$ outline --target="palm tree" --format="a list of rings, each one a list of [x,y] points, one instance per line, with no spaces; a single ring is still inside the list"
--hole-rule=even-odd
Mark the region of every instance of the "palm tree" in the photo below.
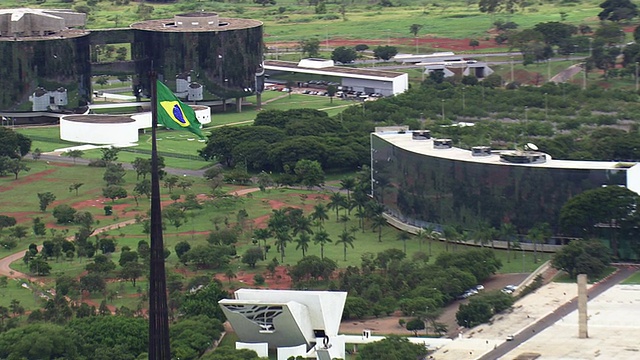
[[[459,236],[459,234],[457,230],[452,226],[449,225],[444,227],[443,231],[443,235],[445,239],[445,250],[449,252],[449,243],[452,239],[455,242]]]
[[[227,267],[226,271],[225,272],[225,277],[227,277],[228,281],[229,285],[230,284],[232,279],[237,277],[232,267]]]
[[[510,262],[511,241],[516,234],[516,229],[514,225],[510,223],[502,223],[499,232],[500,239],[507,242],[507,263],[511,263]]]
[[[381,242],[381,238],[382,228],[387,224],[387,220],[381,215],[376,215],[372,220],[372,228],[378,232],[378,238],[379,242]]]
[[[429,225],[424,229],[426,232],[428,237],[429,243],[429,256],[432,256],[432,242],[437,240],[439,241],[442,235],[439,233],[433,225]]]
[[[407,253],[406,248],[406,241],[410,239],[409,233],[402,231],[398,234],[397,239],[403,242],[403,251],[405,254]]]
[[[294,222],[292,224],[292,234],[293,236],[297,236],[299,234],[306,233],[311,234],[313,233],[312,226],[312,219],[309,217],[302,216],[297,218],[296,218]]]
[[[492,241],[494,233],[494,228],[490,227],[487,223],[480,223],[474,232],[473,231],[474,242],[480,242],[482,248],[489,242]]]
[[[321,248],[321,259],[324,259],[324,247],[327,243],[331,243],[332,241],[330,238],[328,233],[324,230],[319,230],[321,231],[316,232],[314,236],[314,243],[316,244],[320,244]]]
[[[534,252],[534,263],[538,263],[537,248],[537,243],[539,242],[543,244],[546,239],[551,236],[551,232],[550,227],[548,223],[536,223],[534,227],[529,230],[528,235],[533,244]]]
[[[342,190],[346,190],[347,192],[347,203],[351,204],[351,201],[350,192],[354,189],[356,185],[356,180],[352,177],[346,177],[340,181],[340,189]],[[349,215],[350,213],[350,208],[349,210]]]
[[[296,250],[301,250],[302,252],[303,258],[305,257],[309,247],[309,243],[311,242],[311,238],[309,234],[305,232],[304,232],[300,234],[300,236],[295,240],[296,246]]]
[[[327,206],[328,209],[335,209],[336,213],[336,221],[338,221],[339,212],[340,208],[344,207],[345,205],[345,198],[341,193],[337,192],[335,192],[330,196],[328,205]]]
[[[364,209],[363,209],[359,207],[355,212],[354,214],[358,219],[358,225],[362,230],[363,234],[365,230],[364,224],[365,220],[365,219],[367,215]]]
[[[322,225],[318,227],[321,227],[324,222],[324,221],[329,219],[326,206],[322,203],[314,205],[314,210],[311,214],[311,219],[319,221],[320,225]]]
[[[344,229],[346,232],[347,224],[350,220],[350,218],[345,214],[340,216],[339,217],[339,222],[344,224]]]
[[[426,230],[421,228],[416,233],[419,243],[419,251],[422,251],[422,244],[429,236],[429,235]]]
[[[354,247],[353,242],[356,238],[351,233],[346,230],[344,230],[339,236],[339,240],[337,240],[335,244],[337,245],[341,243],[342,245],[343,243],[344,257],[344,261],[347,261],[347,246],[350,245],[353,249]]]
[[[292,239],[288,231],[277,231],[275,232],[276,244],[276,249],[280,252],[281,258],[281,263],[285,262],[284,261],[285,251],[286,245],[287,243],[292,241]]]
[[[256,229],[253,234],[255,239],[258,240],[258,245],[260,240],[264,241],[264,245],[266,248],[266,242],[271,236],[271,232],[267,229]],[[266,253],[263,259],[264,261],[266,258]]]

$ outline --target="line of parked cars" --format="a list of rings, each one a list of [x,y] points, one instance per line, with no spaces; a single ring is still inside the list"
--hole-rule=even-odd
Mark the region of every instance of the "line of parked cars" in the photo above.
[[[515,285],[506,285],[501,291],[506,294],[512,294],[517,288],[517,286]]]
[[[484,290],[484,286],[480,284],[481,285],[476,285],[476,286],[467,290],[462,294],[458,296],[458,299],[462,300],[472,296],[478,294],[478,292]]]

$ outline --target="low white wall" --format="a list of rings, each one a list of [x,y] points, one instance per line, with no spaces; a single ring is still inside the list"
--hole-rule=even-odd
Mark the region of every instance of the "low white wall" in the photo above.
[[[134,143],[138,141],[138,129],[135,122],[103,123],[87,122],[69,121],[64,117],[60,119],[60,138],[67,141],[80,143],[99,144],[115,144]]]

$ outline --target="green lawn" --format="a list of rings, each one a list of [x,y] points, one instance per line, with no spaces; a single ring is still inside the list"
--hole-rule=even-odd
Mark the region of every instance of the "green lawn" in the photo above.
[[[639,285],[640,285],[640,271],[639,271],[637,272],[636,272],[622,282],[622,284]]]
[[[41,307],[41,298],[29,288],[22,287],[22,284],[27,284],[30,288],[32,285],[20,279],[9,279],[7,287],[0,288],[0,306],[9,307],[12,300],[18,300],[25,309],[27,311],[33,310]]]

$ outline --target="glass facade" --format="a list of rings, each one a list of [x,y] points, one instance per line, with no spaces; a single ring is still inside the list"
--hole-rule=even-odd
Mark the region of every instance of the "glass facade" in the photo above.
[[[376,134],[371,134],[373,197],[383,203],[389,212],[405,222],[418,226],[425,226],[429,223],[459,226],[465,229],[474,229],[481,223],[486,223],[498,229],[503,222],[513,223],[522,234],[537,223],[548,222],[556,232],[560,209],[569,198],[586,190],[608,185],[626,185],[626,169],[590,169],[558,168],[542,166],[525,166],[516,164],[463,161],[420,154],[398,147]]]
[[[153,69],[158,72],[158,78],[164,81],[170,89],[176,89],[176,77],[181,76],[189,76],[191,81],[204,85],[203,101],[218,98],[232,98],[248,96],[256,91],[256,73],[262,72],[263,48],[263,29],[261,23],[254,21],[256,25],[251,27],[221,31],[168,31],[135,29],[132,55],[143,94],[149,95],[149,70]]]
[[[23,38],[17,41],[12,38],[0,39],[0,90],[0,109],[12,111],[32,111],[32,103],[30,99],[39,88],[52,92],[62,88],[67,90],[65,108],[73,109],[87,104],[90,98],[91,84],[91,66],[89,60],[89,34],[81,30],[80,34],[60,36],[30,40]]]

